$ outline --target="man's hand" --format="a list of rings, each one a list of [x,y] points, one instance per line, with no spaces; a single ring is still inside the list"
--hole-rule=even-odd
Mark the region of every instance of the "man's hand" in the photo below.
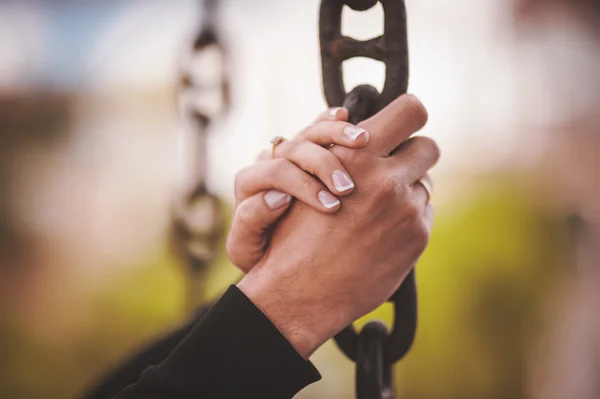
[[[363,149],[349,149],[336,146],[332,150],[353,177],[357,187],[336,214],[324,214],[298,202],[276,228],[265,256],[237,285],[271,320],[303,357],[308,358],[317,348],[351,322],[373,310],[387,300],[399,286],[424,250],[428,242],[432,221],[432,209],[428,202],[428,194],[418,180],[424,177],[439,158],[438,146],[431,140],[423,137],[408,138],[426,124],[427,112],[414,96],[405,95],[395,101],[375,116],[359,125],[371,133],[369,142]]]

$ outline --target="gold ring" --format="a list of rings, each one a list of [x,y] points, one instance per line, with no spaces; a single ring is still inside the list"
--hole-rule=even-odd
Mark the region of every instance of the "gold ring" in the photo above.
[[[275,153],[276,147],[286,140],[284,137],[280,136],[275,136],[270,142],[272,145],[272,150],[271,152],[273,160],[275,157]]]
[[[425,179],[421,178],[423,179],[420,179],[416,182],[420,183],[425,190],[427,194],[427,203],[428,205],[431,200],[432,194],[432,187],[430,183]]]

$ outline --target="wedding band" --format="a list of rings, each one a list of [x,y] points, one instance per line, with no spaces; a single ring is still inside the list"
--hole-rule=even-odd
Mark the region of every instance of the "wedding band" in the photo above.
[[[420,179],[416,182],[420,183],[425,190],[427,194],[427,199],[426,203],[429,204],[430,200],[431,202],[432,192],[432,187],[430,183],[425,179]]]
[[[284,137],[280,136],[276,136],[269,142],[272,144],[272,148],[271,152],[272,158],[275,158],[275,153],[276,147],[286,140]]]

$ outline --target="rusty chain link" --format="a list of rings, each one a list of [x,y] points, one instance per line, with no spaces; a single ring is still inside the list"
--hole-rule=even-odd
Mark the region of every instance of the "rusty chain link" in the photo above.
[[[182,186],[174,201],[173,208],[173,228],[175,245],[192,275],[188,279],[195,280],[194,276],[206,271],[207,267],[214,258],[218,249],[218,243],[224,232],[223,212],[220,199],[209,191],[206,185],[206,147],[207,133],[215,118],[226,112],[230,102],[229,78],[227,72],[227,55],[216,28],[218,0],[206,0],[203,2],[202,23],[201,28],[191,44],[189,52],[184,59],[179,85],[178,98],[179,111],[184,123],[182,134],[182,156],[188,163],[185,167]],[[190,281],[192,287],[189,291],[200,291],[194,285],[205,279],[197,275],[196,282]],[[196,304],[190,303],[190,308]]]
[[[343,6],[347,5],[356,10],[367,10],[376,4],[379,0],[322,0],[320,14],[320,36],[324,93],[329,106],[341,106],[345,104],[352,106],[353,113],[352,117],[356,122],[368,118],[383,108],[401,94],[406,93],[408,84],[408,47],[406,35],[406,15],[404,2],[399,0],[380,0],[384,10],[384,35],[365,41],[360,41],[341,35],[341,19]],[[383,62],[386,66],[385,85],[380,95],[374,87],[367,85],[362,85],[355,88],[348,94],[344,86],[343,79],[342,62],[354,57],[365,57]]]
[[[406,19],[406,12],[404,0],[321,0],[319,25],[324,95],[330,107],[343,106],[349,110],[349,121],[355,124],[372,116],[407,91],[409,70]],[[335,337],[336,343],[348,358],[356,362],[356,388],[357,398],[393,398],[391,367],[407,353],[411,346],[415,336],[417,320],[417,295],[414,269],[408,276],[390,300],[394,305],[394,322],[392,331],[388,334],[384,325],[375,321],[369,322],[358,334],[353,326],[349,326]],[[379,1],[382,5],[384,12],[384,35],[365,41],[359,41],[342,35],[341,28],[343,7],[347,6],[357,11],[363,11],[375,6]],[[348,93],[344,87],[342,65],[344,61],[354,57],[364,57],[383,62],[386,66],[385,81],[382,92],[369,85],[359,85]]]

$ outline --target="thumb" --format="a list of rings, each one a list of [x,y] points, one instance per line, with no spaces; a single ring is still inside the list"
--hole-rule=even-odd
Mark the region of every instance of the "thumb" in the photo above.
[[[406,94],[399,97],[379,112],[370,118],[357,125],[370,133],[369,142],[364,148],[368,148],[374,153],[381,156],[386,157],[413,134],[425,126],[428,119],[428,115],[427,111],[421,102],[413,95]]]
[[[245,272],[249,271],[262,257],[269,240],[269,229],[285,212],[290,206],[292,197],[288,194],[275,190],[259,193],[246,199],[239,204],[235,212],[226,247],[227,253],[232,263]]]

